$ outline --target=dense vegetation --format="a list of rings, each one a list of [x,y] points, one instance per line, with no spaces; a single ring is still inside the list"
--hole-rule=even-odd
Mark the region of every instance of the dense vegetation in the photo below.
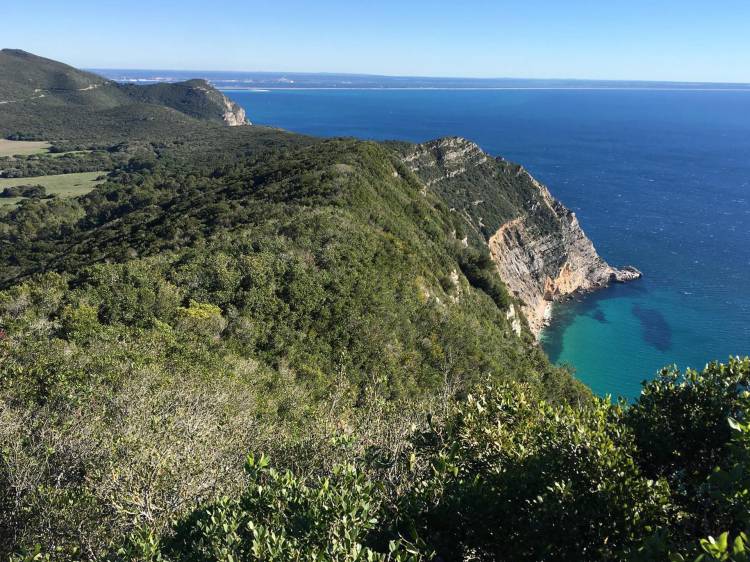
[[[126,163],[130,156],[120,149],[124,148],[116,146],[109,151],[80,152],[76,151],[17,157],[0,157],[0,178],[27,178],[39,176],[99,171],[100,170],[107,170]]]
[[[7,187],[0,191],[0,197],[7,198],[17,197],[36,198],[44,197],[46,194],[46,187],[39,185],[19,185],[17,186]]]
[[[750,376],[750,361],[732,360],[728,365],[710,364],[703,373],[665,370],[655,382],[646,385],[642,397],[630,409],[595,400],[576,407],[549,405],[525,384],[482,386],[443,418],[410,435],[407,447],[394,458],[369,457],[335,467],[330,476],[305,480],[291,473],[274,471],[265,457],[248,457],[246,489],[235,498],[223,498],[178,521],[167,539],[151,542],[146,534],[135,537],[130,552],[173,560],[467,560],[683,560],[697,556],[702,560],[744,560],[748,511],[747,486],[749,424],[738,421],[732,416],[746,417],[748,405],[744,390]],[[685,459],[675,464],[649,465],[641,460],[651,455]],[[637,434],[643,429],[661,433],[658,441],[642,441]],[[681,420],[677,431],[661,426],[664,419]],[[705,432],[712,436],[708,441],[695,438]],[[698,541],[702,533],[717,536]],[[694,438],[680,441],[686,431]]]
[[[518,306],[499,278],[480,235],[464,237],[475,223],[450,208],[488,199],[487,222],[519,213],[533,186],[510,165],[485,166],[488,175],[430,190],[403,162],[408,147],[338,139],[312,139],[263,128],[224,129],[190,119],[177,128],[157,111],[147,127],[128,125],[138,113],[117,113],[123,128],[98,118],[95,128],[59,123],[62,133],[45,137],[61,150],[87,150],[64,158],[46,155],[4,160],[1,166],[26,184],[63,166],[105,166],[111,173],[90,194],[72,199],[27,199],[0,215],[0,556],[13,560],[375,561],[542,560],[743,560],[749,512],[747,391],[750,359],[710,365],[704,372],[664,370],[632,405],[596,399],[565,370],[551,366],[524,325],[518,335],[511,325]],[[546,228],[542,208],[537,228]]]

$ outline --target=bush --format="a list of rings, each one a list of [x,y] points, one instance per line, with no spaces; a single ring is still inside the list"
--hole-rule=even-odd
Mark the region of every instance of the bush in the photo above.
[[[383,502],[378,486],[352,465],[335,465],[330,477],[317,478],[309,483],[287,471],[281,473],[270,467],[266,456],[256,458],[251,455],[246,464],[249,481],[246,491],[237,499],[223,498],[177,525],[175,537],[165,542],[160,553],[167,560],[197,561],[234,560],[273,562],[303,561],[338,562],[415,562],[426,559],[415,549],[398,540],[391,541],[386,551],[377,551],[367,545],[368,538],[383,524]],[[131,546],[136,552],[151,549],[151,543],[140,540]]]
[[[622,431],[609,423],[610,404],[595,400],[581,408],[551,406],[537,398],[532,390],[516,383],[496,388],[480,388],[455,410],[444,428],[431,431],[422,437],[431,458],[424,486],[407,501],[407,512],[411,512],[424,540],[446,560],[462,560],[471,555],[475,560],[569,560],[574,561],[624,559],[635,551],[652,528],[667,523],[668,489],[664,483],[647,480],[633,460],[634,449]]]
[[[460,267],[462,271],[469,281],[471,285],[483,291],[490,296],[498,307],[503,311],[507,311],[511,303],[511,299],[504,284],[500,278],[495,265],[487,250],[481,251],[470,248],[467,248],[460,253],[458,258]]]
[[[5,198],[19,197],[30,198],[41,198],[46,196],[46,188],[41,185],[21,185],[4,188],[0,193],[0,197]]]

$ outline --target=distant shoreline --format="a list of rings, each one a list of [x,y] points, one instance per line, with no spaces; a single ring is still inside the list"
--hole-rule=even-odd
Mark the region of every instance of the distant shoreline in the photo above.
[[[88,69],[106,78],[123,83],[149,84],[177,82],[195,78],[207,80],[219,89],[236,90],[424,90],[493,90],[502,91],[525,90],[548,90],[553,91],[566,90],[595,91],[604,90],[623,91],[627,90],[642,91],[750,91],[750,83],[737,82],[733,83],[677,81],[525,78],[481,78],[389,76],[336,73],[262,72],[213,71],[203,70],[137,69]]]
[[[697,88],[675,87],[671,88],[651,87],[567,87],[563,86],[555,87],[528,87],[524,86],[512,87],[303,87],[274,87],[270,86],[261,88],[247,87],[226,87],[218,86],[219,91],[243,91],[261,93],[273,91],[359,91],[418,91],[422,90],[431,91],[485,91],[541,90],[564,91],[568,90],[575,91],[675,91],[694,92],[699,91],[722,92],[750,92],[750,87],[746,88]]]

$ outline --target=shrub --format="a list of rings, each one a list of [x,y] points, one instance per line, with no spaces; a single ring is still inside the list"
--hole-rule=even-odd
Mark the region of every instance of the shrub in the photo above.
[[[5,198],[17,197],[34,198],[46,197],[46,188],[41,185],[20,185],[4,188],[0,193],[0,197]]]
[[[511,300],[506,288],[500,278],[495,265],[488,253],[470,248],[467,248],[459,254],[459,264],[462,271],[469,281],[471,285],[483,291],[491,297],[500,310],[506,311],[511,304]]]
[[[647,480],[632,459],[633,448],[617,427],[609,424],[610,404],[596,399],[582,408],[549,406],[524,385],[511,384],[500,387],[480,388],[455,409],[445,428],[431,431],[422,437],[432,460],[423,485],[407,502],[406,512],[411,512],[423,538],[446,560],[461,560],[471,555],[477,560],[589,560],[620,559],[635,551],[651,528],[667,522],[668,489],[663,482]]]
[[[270,467],[266,456],[255,457],[250,455],[246,464],[249,481],[246,491],[237,499],[223,498],[178,524],[175,537],[164,544],[161,555],[168,560],[202,561],[231,560],[274,562],[302,561],[339,562],[365,561],[370,562],[416,562],[425,558],[416,550],[397,540],[390,542],[386,551],[378,551],[366,545],[368,538],[382,523],[383,507],[378,486],[352,465],[339,465],[333,468],[331,476],[313,479],[310,483],[288,471],[282,473]],[[141,541],[140,548],[150,548],[150,543]]]
[[[178,319],[183,328],[196,333],[214,337],[218,337],[226,326],[226,320],[223,318],[221,309],[217,306],[209,303],[201,303],[191,300],[188,307],[179,307],[177,310]]]

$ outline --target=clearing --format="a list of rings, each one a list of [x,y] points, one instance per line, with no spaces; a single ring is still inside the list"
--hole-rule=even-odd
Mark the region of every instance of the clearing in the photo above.
[[[0,157],[22,155],[42,154],[47,152],[51,145],[47,142],[43,141],[16,141],[4,139],[0,139]]]
[[[87,193],[100,183],[97,178],[108,173],[105,171],[98,171],[94,172],[88,172],[54,175],[19,178],[0,178],[0,192],[7,187],[23,185],[41,185],[45,187],[47,194],[54,194],[60,197],[72,197],[82,195]],[[11,205],[16,203],[24,198],[11,197],[13,198],[0,198],[0,206]]]

